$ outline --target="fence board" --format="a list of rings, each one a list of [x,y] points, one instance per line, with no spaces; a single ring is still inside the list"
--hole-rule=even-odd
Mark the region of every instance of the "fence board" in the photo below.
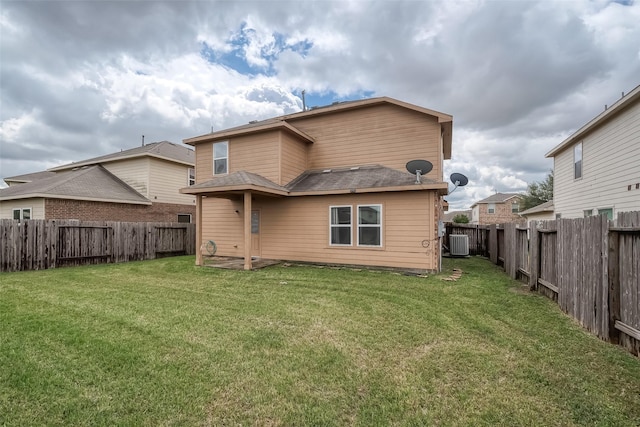
[[[529,259],[529,287],[556,301],[562,310],[574,318],[586,329],[603,339],[618,342],[634,354],[640,355],[640,257],[640,212],[620,213],[615,224],[604,216],[550,221],[530,222],[529,241],[525,241],[525,232],[506,224],[501,238],[500,228],[492,227],[489,236],[490,260],[498,264],[504,252],[504,269],[513,278],[515,261],[516,274],[526,270],[521,266]]]
[[[151,259],[161,256],[169,256],[181,254],[191,255],[195,253],[195,224],[156,223],[85,222],[58,220],[27,220],[20,222],[13,220],[0,220],[0,272],[45,269],[66,266]]]
[[[617,224],[621,229],[618,233],[619,244],[618,253],[619,291],[618,295],[619,301],[619,312],[611,317],[615,320],[619,320],[626,328],[616,328],[624,333],[619,334],[619,343],[636,355],[640,355],[640,341],[636,337],[634,331],[640,332],[640,212],[619,213]]]
[[[469,244],[469,255],[476,255],[488,257],[489,253],[487,242],[488,242],[488,238],[489,230],[487,226],[464,224],[452,224],[450,223],[446,225],[445,234],[445,241],[448,246],[449,244],[449,237],[451,234],[458,235],[467,235]]]

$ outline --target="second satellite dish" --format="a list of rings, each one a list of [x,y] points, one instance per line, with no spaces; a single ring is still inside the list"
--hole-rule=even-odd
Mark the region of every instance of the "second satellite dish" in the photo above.
[[[460,173],[453,173],[450,175],[450,179],[454,186],[453,190],[450,191],[449,194],[453,193],[458,187],[462,187],[468,184],[468,178],[464,175]]]
[[[406,169],[412,174],[416,175],[416,184],[421,184],[420,176],[428,173],[432,170],[433,166],[431,162],[424,160],[410,160],[406,165]]]
[[[453,184],[457,186],[464,186],[468,184],[468,178],[464,175],[460,173],[453,173],[450,175],[450,179]]]

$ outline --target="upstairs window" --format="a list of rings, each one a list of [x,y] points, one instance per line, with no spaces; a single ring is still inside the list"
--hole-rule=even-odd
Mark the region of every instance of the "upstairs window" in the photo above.
[[[583,151],[582,142],[581,142],[574,146],[574,179],[578,179],[582,177],[582,167]]]
[[[490,214],[494,214],[495,212],[495,203],[489,203],[487,212]]]
[[[381,233],[382,225],[381,221],[382,205],[366,205],[364,206],[358,206],[358,246],[382,246],[382,237]]]
[[[519,213],[519,203],[517,202],[513,202],[511,206],[511,212],[514,213]]]
[[[352,225],[352,210],[351,206],[332,206],[330,209],[330,245],[351,245]]]
[[[228,141],[213,143],[213,174],[215,175],[228,174]]]
[[[191,186],[195,184],[195,168],[189,168],[188,171],[188,183],[187,181],[188,186]]]

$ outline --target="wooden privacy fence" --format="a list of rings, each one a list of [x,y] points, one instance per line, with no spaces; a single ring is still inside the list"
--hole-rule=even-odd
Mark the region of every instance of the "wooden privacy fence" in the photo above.
[[[450,223],[446,225],[444,241],[449,243],[449,237],[451,234],[458,235],[468,235],[469,251],[470,255],[476,255],[488,257],[489,253],[488,243],[489,227],[485,226]]]
[[[596,216],[587,218],[532,222],[529,229],[520,228],[515,223],[489,227],[489,258],[494,264],[502,265],[509,276],[527,282],[531,288],[556,301],[562,310],[580,322],[583,327],[603,339],[618,343],[636,355],[640,355],[640,212],[619,213],[616,222],[608,220],[606,216]]]
[[[195,224],[120,222],[87,222],[56,220],[27,220],[20,222],[13,220],[0,220],[0,272],[47,269],[63,266],[72,266],[85,264],[112,263],[152,259],[166,256],[181,255],[190,255],[195,253]]]

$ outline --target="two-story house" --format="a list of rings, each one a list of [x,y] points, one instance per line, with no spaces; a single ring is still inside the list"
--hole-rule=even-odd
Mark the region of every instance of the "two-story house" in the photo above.
[[[244,258],[244,269],[252,269],[252,257],[321,263],[381,266],[438,271],[440,263],[438,224],[442,214],[442,196],[448,193],[448,185],[443,180],[443,160],[451,158],[452,116],[386,97],[341,103],[265,120],[184,140],[196,149],[196,184],[180,191],[196,196],[197,248],[211,240],[215,242],[218,255]],[[406,168],[406,162],[421,158],[432,163],[433,168],[418,180]],[[203,265],[202,251],[198,251],[196,264]]]
[[[556,215],[565,218],[574,218],[601,214],[605,214],[612,220],[618,212],[631,211],[640,211],[640,85],[631,91],[586,124],[545,155],[554,160],[554,207]]]
[[[40,172],[4,178],[9,187],[0,190],[0,218],[27,219],[69,219],[84,220],[191,222],[195,213],[195,196],[180,193],[178,189],[194,183],[194,167],[195,153],[188,147],[164,141],[64,165]]]
[[[521,222],[523,221],[519,214],[522,200],[522,195],[515,193],[497,193],[474,203],[471,207],[471,224],[485,225],[515,222]]]

